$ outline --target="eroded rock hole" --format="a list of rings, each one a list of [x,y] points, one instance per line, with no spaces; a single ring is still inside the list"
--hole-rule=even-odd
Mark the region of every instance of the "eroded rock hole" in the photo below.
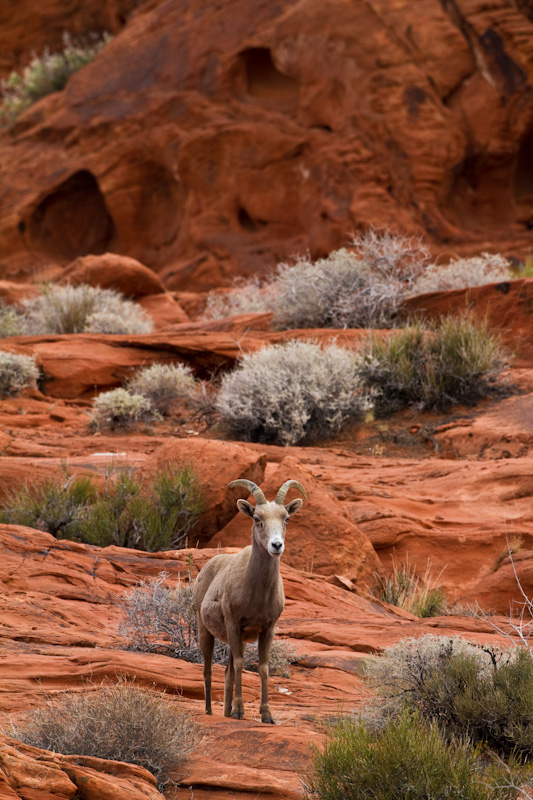
[[[298,83],[295,79],[280,72],[273,63],[269,48],[250,48],[242,53],[241,58],[245,69],[246,91],[248,95],[259,100],[278,102],[294,101],[298,93]]]
[[[83,170],[76,173],[58,186],[44,198],[33,212],[28,222],[28,233],[32,246],[48,256],[69,260],[89,254],[101,254],[107,250],[114,235],[114,225],[95,177],[88,171]]]

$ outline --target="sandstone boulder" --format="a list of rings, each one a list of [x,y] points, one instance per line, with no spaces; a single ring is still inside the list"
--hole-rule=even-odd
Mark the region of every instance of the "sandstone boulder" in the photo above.
[[[133,258],[108,252],[101,255],[89,255],[75,259],[72,263],[65,268],[60,283],[73,285],[86,284],[104,289],[113,289],[121,293],[126,297],[135,299],[164,292],[164,288],[156,273]]]

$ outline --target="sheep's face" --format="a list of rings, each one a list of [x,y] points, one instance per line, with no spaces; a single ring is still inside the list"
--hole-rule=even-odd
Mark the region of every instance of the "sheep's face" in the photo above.
[[[253,522],[252,536],[261,547],[272,557],[280,557],[284,550],[285,535],[287,522],[291,514],[299,510],[303,502],[299,497],[286,505],[280,504],[272,501],[254,506],[246,500],[238,500],[237,505],[240,511],[252,518]]]

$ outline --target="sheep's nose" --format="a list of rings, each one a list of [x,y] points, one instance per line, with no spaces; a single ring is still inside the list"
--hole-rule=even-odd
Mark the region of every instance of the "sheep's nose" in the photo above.
[[[272,548],[277,552],[279,552],[283,546],[283,543],[281,542],[272,542]]]

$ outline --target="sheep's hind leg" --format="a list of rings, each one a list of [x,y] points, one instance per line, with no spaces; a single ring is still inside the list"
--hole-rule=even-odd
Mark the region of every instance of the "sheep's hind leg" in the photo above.
[[[268,677],[269,671],[268,664],[271,646],[274,634],[274,628],[261,632],[258,639],[258,655],[259,665],[258,669],[261,681],[261,699],[260,708],[261,720],[263,723],[276,724],[270,709],[268,699]]]
[[[229,649],[228,661],[225,670],[224,695],[224,717],[230,717],[232,705],[234,684],[235,676],[232,653]]]
[[[205,701],[205,714],[212,715],[211,687],[212,677],[212,661],[214,648],[215,638],[207,629],[199,617],[198,622],[198,639],[204,662],[204,668],[203,673],[204,679]]]

